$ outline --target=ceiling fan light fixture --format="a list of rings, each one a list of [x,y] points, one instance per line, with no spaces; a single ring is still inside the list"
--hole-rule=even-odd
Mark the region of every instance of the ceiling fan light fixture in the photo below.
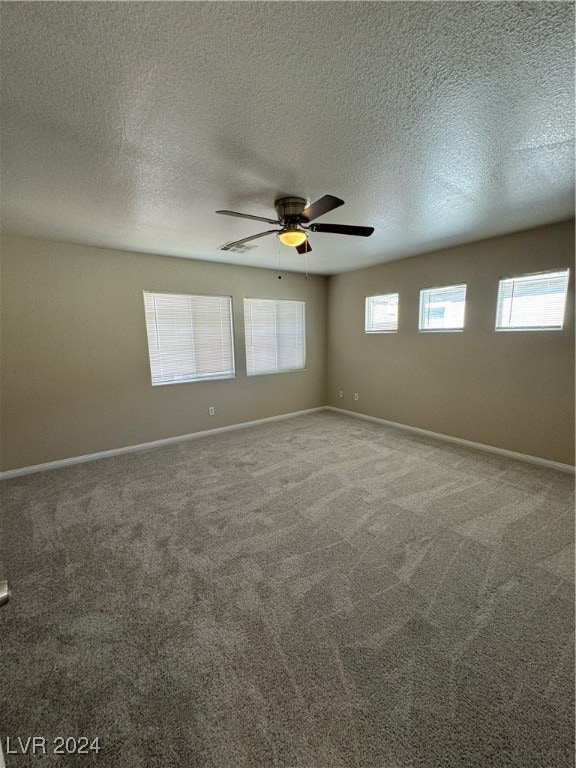
[[[283,244],[287,246],[297,247],[303,244],[307,240],[307,236],[306,232],[299,230],[285,230],[278,233],[278,237]]]

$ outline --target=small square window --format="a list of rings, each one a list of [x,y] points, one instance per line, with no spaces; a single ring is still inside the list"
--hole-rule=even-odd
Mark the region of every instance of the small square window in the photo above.
[[[503,331],[526,330],[562,330],[566,302],[569,274],[569,269],[533,274],[500,280],[497,303],[496,330]]]
[[[464,322],[466,291],[466,284],[455,285],[421,290],[420,297],[419,331],[461,331],[464,326]]]
[[[397,332],[398,328],[398,306],[399,294],[397,293],[383,295],[366,297],[365,306],[365,333],[388,333]]]

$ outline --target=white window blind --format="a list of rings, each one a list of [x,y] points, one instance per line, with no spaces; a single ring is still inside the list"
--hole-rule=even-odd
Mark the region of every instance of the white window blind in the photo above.
[[[306,358],[305,331],[305,302],[293,300],[265,299],[256,299],[244,298],[244,307],[247,369],[248,376],[294,370],[305,368]]]
[[[207,296],[145,292],[144,300],[152,381],[153,385],[188,382],[216,378],[229,378],[235,375],[233,345],[231,297],[225,296]]]
[[[569,276],[569,269],[551,272],[534,274],[500,280],[497,304],[496,330],[534,330],[561,329],[563,324]]]
[[[464,325],[465,302],[466,296],[466,284],[420,290],[420,306],[419,331],[459,331],[463,329]]]
[[[398,305],[399,293],[366,297],[365,306],[365,333],[385,333],[396,332],[398,328]]]

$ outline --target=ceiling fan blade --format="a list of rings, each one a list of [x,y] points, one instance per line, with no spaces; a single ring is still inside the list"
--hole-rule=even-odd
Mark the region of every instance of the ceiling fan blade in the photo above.
[[[242,213],[226,210],[219,210],[214,213],[220,214],[237,217],[260,221],[272,224],[279,224],[279,221],[263,217]]]
[[[267,235],[270,234],[282,231],[283,230],[270,230],[254,235],[232,242],[226,244],[227,247],[236,246]]]
[[[344,204],[344,201],[332,195],[325,195],[310,205],[300,213],[299,219],[304,222],[309,222]]]
[[[367,237],[371,235],[374,231],[373,227],[354,226],[333,224],[326,224],[321,223],[317,224],[312,224],[308,229],[311,231],[329,233]]]
[[[296,246],[296,251],[300,254],[311,253],[312,249],[308,240],[305,241],[305,242],[298,246]]]

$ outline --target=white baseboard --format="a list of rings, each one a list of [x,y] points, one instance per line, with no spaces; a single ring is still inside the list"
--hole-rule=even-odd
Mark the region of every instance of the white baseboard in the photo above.
[[[575,466],[529,455],[519,453],[505,449],[474,442],[395,422],[380,418],[370,416],[360,413],[330,406],[326,406],[326,410],[381,424],[424,436],[503,456],[509,458],[530,463],[571,474],[575,474]]]
[[[173,437],[140,444],[132,445],[64,459],[0,472],[0,480],[7,479],[68,466],[121,455],[134,452],[157,448],[177,443],[196,439],[224,432],[257,426],[265,423],[288,419],[325,410],[325,406],[318,407],[264,418]]]
[[[7,479],[92,461],[139,451],[148,450],[221,433],[260,425],[269,422],[279,421],[326,410],[381,424],[431,438],[495,454],[571,474],[575,473],[574,466],[470,441],[360,413],[330,406],[321,406],[315,408],[264,418],[149,442],[64,459],[0,472],[0,480]]]

